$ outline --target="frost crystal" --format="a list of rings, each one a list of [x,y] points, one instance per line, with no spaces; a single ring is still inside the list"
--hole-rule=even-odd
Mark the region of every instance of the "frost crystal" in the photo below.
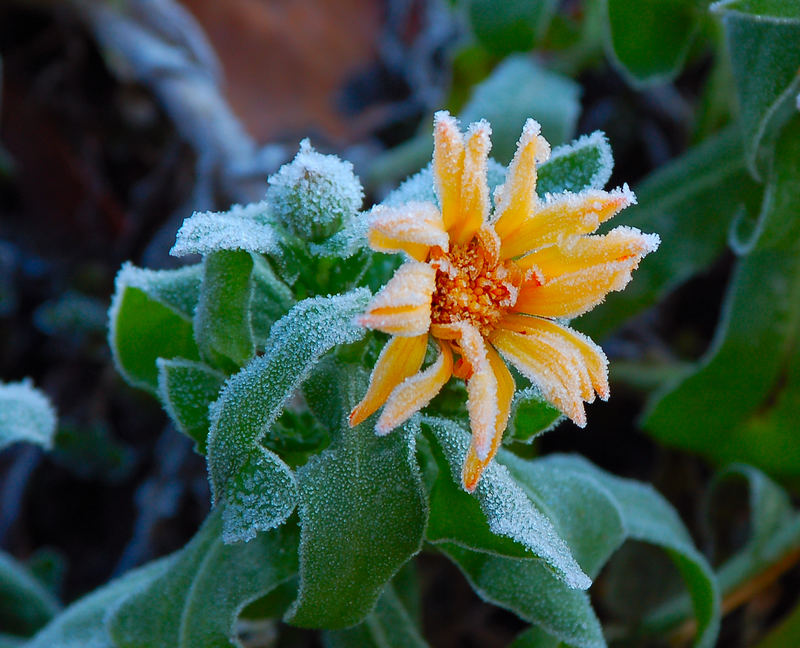
[[[318,242],[332,235],[352,219],[360,208],[363,198],[363,188],[354,174],[352,164],[332,155],[323,155],[314,150],[306,138],[301,142],[299,151],[292,162],[281,167],[278,172],[270,177],[266,198],[273,212],[283,225],[303,239]]]

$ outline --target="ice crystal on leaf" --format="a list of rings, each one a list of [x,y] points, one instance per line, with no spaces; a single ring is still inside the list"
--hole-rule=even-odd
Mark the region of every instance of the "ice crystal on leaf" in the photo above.
[[[537,166],[547,160],[551,151],[534,119],[526,122],[504,182],[490,195],[488,178],[491,127],[483,120],[470,125],[466,134],[460,132],[457,121],[444,111],[434,118],[433,184],[438,204],[422,201],[377,206],[371,215],[368,242],[375,251],[404,253],[410,258],[375,296],[358,322],[392,336],[377,361],[365,396],[349,415],[354,426],[382,407],[375,431],[385,435],[429,403],[452,376],[466,381],[472,441],[462,471],[463,486],[472,492],[497,451],[508,420],[515,384],[505,362],[511,364],[540,389],[545,398],[579,426],[586,425],[584,402],[608,398],[607,359],[598,345],[563,322],[600,304],[608,292],[623,290],[642,257],[658,248],[659,236],[620,226],[601,236],[592,233],[603,223],[636,200],[627,185],[609,192],[593,188],[538,197],[536,190]],[[430,367],[422,368],[429,337],[435,338],[440,354]]]

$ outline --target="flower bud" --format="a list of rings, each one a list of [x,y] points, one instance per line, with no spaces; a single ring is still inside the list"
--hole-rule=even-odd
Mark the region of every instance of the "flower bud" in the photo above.
[[[346,221],[353,217],[360,207],[363,199],[363,188],[354,173],[352,164],[333,155],[323,155],[314,150],[307,138],[300,143],[300,149],[292,162],[284,165],[268,179],[269,185],[266,196],[272,210],[284,226],[301,238],[310,241],[321,241],[339,230]]]

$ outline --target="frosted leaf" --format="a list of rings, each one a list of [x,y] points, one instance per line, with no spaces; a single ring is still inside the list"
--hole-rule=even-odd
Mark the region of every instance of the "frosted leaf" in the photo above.
[[[362,312],[370,296],[367,289],[359,289],[343,295],[311,298],[300,302],[272,327],[263,355],[256,358],[226,382],[219,399],[210,407],[211,428],[208,453],[210,478],[214,497],[218,500],[224,499],[228,493],[230,483],[248,462],[258,443],[282,411],[284,403],[309,374],[321,356],[335,346],[356,341],[364,336],[365,330],[352,322],[356,315]]]
[[[373,431],[372,419],[354,428],[343,430],[336,441],[326,450],[310,459],[296,474],[300,495],[299,513],[301,525],[300,561],[298,598],[285,616],[288,622],[303,627],[342,628],[360,622],[373,608],[387,582],[420,549],[427,516],[427,508],[415,454],[415,438],[419,428],[415,418],[387,437],[377,437]],[[366,390],[366,373],[359,369],[339,374],[348,409]]]
[[[156,362],[158,369],[158,395],[166,411],[178,429],[196,442],[196,451],[205,454],[209,426],[208,413],[209,404],[215,400],[225,379],[225,375],[210,368],[204,364],[177,358],[169,359],[159,358]]]
[[[253,541],[245,544],[225,545],[221,538],[221,511],[213,511],[199,531],[185,547],[168,558],[168,568],[155,575],[106,612],[106,628],[115,648],[174,648],[227,647],[242,646],[234,638],[237,617],[246,604],[267,594],[292,577],[297,570],[296,549],[298,540],[296,526],[290,525],[260,535]]]
[[[52,448],[56,427],[56,414],[48,398],[39,390],[35,388],[29,379],[16,383],[0,383],[0,449],[17,442],[25,442],[34,443],[48,449]]]
[[[309,241],[319,241],[330,236],[346,223],[353,219],[363,200],[363,188],[354,173],[352,164],[333,155],[323,155],[314,150],[308,139],[304,139],[296,156],[291,163],[283,165],[276,174],[270,176],[266,199],[275,215],[283,225],[300,237]]]
[[[312,253],[317,256],[337,257],[345,259],[351,257],[367,246],[367,235],[370,223],[370,219],[367,214],[358,213],[346,221],[343,228],[321,243],[310,243],[309,248]]]
[[[121,268],[116,279],[117,295],[123,286],[137,288],[143,292],[150,298],[169,308],[184,317],[189,318],[193,316],[198,301],[202,276],[202,264],[198,264],[170,270],[155,270],[137,267],[127,261]]]
[[[552,524],[532,503],[510,476],[507,469],[493,461],[486,469],[473,494],[478,500],[491,530],[495,534],[507,537],[521,544],[546,563],[558,577],[570,587],[578,589],[587,589],[591,582],[574,559],[567,545],[557,534]],[[425,416],[422,421],[431,428],[447,459],[453,480],[460,485],[462,467],[470,441],[469,434],[453,421]]]
[[[586,189],[602,189],[608,181],[613,170],[613,158],[610,146],[604,133],[596,131],[572,142],[553,149],[550,159],[538,168],[537,192],[541,198],[549,193],[556,194],[566,191],[578,193]]]
[[[563,420],[563,414],[547,402],[536,387],[528,387],[515,392],[511,406],[511,412],[504,440],[530,443],[540,435],[551,430]]]
[[[228,543],[253,540],[258,532],[266,531],[281,525],[293,511],[297,502],[297,488],[292,470],[274,453],[258,446],[251,454],[249,460],[238,473],[228,495],[223,511],[223,542]]]
[[[235,205],[227,212],[199,212],[186,219],[177,233],[176,242],[170,251],[170,255],[178,257],[193,254],[206,254],[222,250],[241,250],[258,253],[271,253],[278,250],[279,235],[269,221],[267,203],[262,202],[245,205]]]

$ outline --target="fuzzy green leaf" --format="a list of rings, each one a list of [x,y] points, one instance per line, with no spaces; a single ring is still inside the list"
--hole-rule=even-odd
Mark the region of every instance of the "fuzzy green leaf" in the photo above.
[[[720,622],[720,595],[714,574],[705,559],[694,546],[688,533],[676,512],[652,487],[608,474],[579,457],[552,455],[534,462],[528,462],[504,452],[499,459],[529,494],[544,500],[544,506],[558,519],[557,526],[572,545],[582,565],[592,574],[623,539],[637,540],[663,548],[679,570],[689,593],[698,627],[695,647],[709,647],[714,645]],[[594,488],[596,497],[605,498],[618,512],[617,522],[601,524],[593,528],[595,520],[590,517],[574,514],[577,507],[564,505],[563,493],[572,488],[573,481],[579,489]],[[672,626],[676,617],[664,616],[660,621],[660,631]],[[622,534],[614,526],[621,522]],[[594,534],[595,541],[589,540],[588,534]]]
[[[796,337],[800,319],[800,121],[797,117],[784,131],[776,147],[775,160],[764,203],[757,241],[735,272],[714,343],[696,370],[655,398],[645,422],[646,429],[664,442],[700,453],[719,461],[746,461],[779,474],[800,474],[800,451],[794,431],[800,410],[800,349]]]
[[[384,438],[376,436],[373,429],[374,416],[355,428],[343,430],[331,446],[298,470],[297,478],[300,495],[299,511],[301,522],[299,597],[285,618],[289,623],[304,627],[344,628],[361,622],[373,609],[386,583],[420,549],[427,516],[427,509],[419,471],[415,458],[415,436],[419,427],[412,421]],[[366,375],[350,373],[341,377],[349,405],[355,405],[366,389]]]
[[[272,325],[282,317],[294,304],[294,298],[290,289],[275,273],[267,261],[261,255],[253,255],[253,267],[252,271],[253,289],[250,307],[253,336],[257,346],[263,347],[267,339]]]
[[[19,442],[33,443],[48,449],[52,448],[56,429],[56,414],[48,398],[28,380],[17,383],[0,383],[0,450],[9,445]]]
[[[294,507],[295,498],[289,469],[277,456],[261,447],[259,443],[280,414],[286,401],[309,374],[322,355],[338,344],[351,343],[364,336],[365,331],[352,321],[363,310],[370,296],[367,290],[361,289],[341,296],[308,299],[299,303],[283,318],[273,326],[263,354],[227,381],[219,398],[211,408],[211,430],[208,440],[208,452],[210,479],[216,501],[231,500],[236,492],[242,492],[244,500],[255,506],[254,497],[258,497],[261,510],[275,510],[276,516],[262,521],[256,528],[265,530],[281,523]],[[283,497],[275,501],[274,487],[259,497],[257,484],[266,477],[273,486],[282,484]],[[226,533],[242,538],[252,533],[244,523],[228,528],[226,520]],[[253,475],[264,468],[269,473],[254,481]]]
[[[613,219],[613,225],[634,226],[646,232],[658,232],[662,242],[657,253],[649,256],[635,272],[633,280],[624,291],[611,293],[603,305],[580,318],[580,328],[594,338],[602,339],[627,319],[653,304],[673,289],[710,265],[725,249],[731,220],[744,204],[756,203],[761,192],[745,170],[740,135],[735,129],[729,128],[699,145],[653,174],[636,189],[638,204],[627,209]]]
[[[168,414],[178,429],[196,442],[196,450],[204,455],[206,448],[206,442],[209,429],[209,405],[216,400],[225,379],[224,374],[216,371],[201,363],[184,360],[179,358],[169,359],[158,358],[157,362],[158,370],[158,394]]]
[[[795,99],[800,89],[800,78],[797,73],[800,63],[800,10],[793,0],[730,0],[716,3],[712,8],[721,17],[725,30],[739,101],[741,116],[740,122],[744,133],[747,164],[755,177],[760,178],[769,158],[772,145],[781,127],[796,109]]]
[[[234,637],[233,626],[240,611],[248,603],[266,594],[293,576],[297,568],[296,560],[297,530],[292,524],[261,535],[249,544],[225,545],[221,538],[221,517],[218,511],[213,513],[190,543],[172,558],[168,570],[148,583],[146,587],[126,598],[109,619],[109,630],[117,648],[228,648],[241,645]]]
[[[700,11],[696,0],[639,0],[635,4],[625,0],[607,0],[610,44],[615,59],[635,83],[653,83],[666,81],[679,73],[699,25]]]
[[[242,366],[256,353],[251,322],[250,305],[253,288],[252,274],[253,260],[250,254],[241,250],[231,251],[226,250],[208,254],[203,260],[203,278],[199,300],[193,322],[195,339],[203,357],[215,364],[234,362],[234,366]]]
[[[174,555],[149,564],[133,571],[78,600],[57,616],[27,644],[25,648],[118,648],[112,641],[106,629],[106,618],[110,609],[118,605],[131,594],[140,590],[169,570],[178,556]]]
[[[392,583],[385,587],[374,609],[360,625],[344,630],[330,631],[323,633],[323,645],[327,648],[385,648],[389,646],[393,648],[426,648],[428,645],[422,637],[419,629],[398,595]]]
[[[428,538],[439,542],[452,541],[459,542],[470,548],[507,555],[525,556],[543,561],[557,577],[572,588],[585,589],[592,583],[572,556],[569,548],[553,527],[550,521],[530,500],[515,482],[503,466],[493,461],[485,471],[473,495],[461,492],[462,506],[445,507],[432,512]],[[432,433],[431,438],[438,446],[449,465],[439,469],[444,473],[448,466],[453,483],[460,484],[462,467],[469,444],[469,434],[454,422],[426,416],[423,420]],[[481,521],[468,499],[478,503],[487,523],[476,528],[475,534],[465,532],[464,524],[455,510],[473,509],[469,519]],[[433,529],[437,531],[437,538],[431,535]],[[492,541],[492,534],[501,538]],[[452,492],[453,503],[458,500]],[[486,524],[491,534],[486,533]],[[447,478],[446,474],[439,477]]]
[[[166,358],[181,357],[191,360],[199,360],[199,353],[192,334],[192,318],[198,299],[202,270],[199,265],[175,270],[156,271],[137,268],[125,263],[116,278],[114,294],[109,312],[109,345],[118,370],[129,384],[157,394],[158,384],[158,370],[156,362],[159,357]]]
[[[536,437],[552,428],[563,419],[563,415],[543,398],[537,389],[532,387],[516,391],[513,397],[508,425],[504,437],[504,442],[518,441],[526,443],[532,442]]]
[[[46,624],[59,610],[59,603],[51,593],[23,566],[6,553],[0,551],[0,627],[4,632],[27,636],[32,634]]]

